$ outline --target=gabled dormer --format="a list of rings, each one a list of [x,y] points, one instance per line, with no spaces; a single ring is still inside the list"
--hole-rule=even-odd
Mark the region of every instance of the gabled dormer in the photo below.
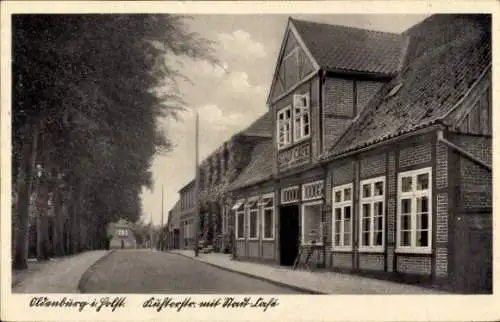
[[[403,64],[408,41],[403,35],[304,21],[290,18],[285,31],[268,97],[267,103],[273,114],[275,127],[274,140],[276,163],[275,172],[281,173],[300,167],[315,164],[318,156],[335,142],[352,121],[386,82],[393,78],[400,70]]]

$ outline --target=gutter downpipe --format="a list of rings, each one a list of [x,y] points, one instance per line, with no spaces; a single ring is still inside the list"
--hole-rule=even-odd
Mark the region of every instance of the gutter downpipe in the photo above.
[[[486,169],[490,172],[492,171],[492,166],[477,158],[465,150],[461,148],[453,143],[445,139],[444,136],[443,130],[439,129],[438,129],[437,133],[437,137],[438,141],[443,143],[449,147],[450,148],[458,152],[467,158],[485,168]]]

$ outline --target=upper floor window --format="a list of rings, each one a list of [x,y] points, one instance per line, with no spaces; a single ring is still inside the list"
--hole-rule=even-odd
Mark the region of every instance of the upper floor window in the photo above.
[[[385,177],[379,177],[377,178],[361,181],[360,186],[361,187],[360,194],[360,247],[362,249],[379,250],[383,250],[384,240],[385,207]]]
[[[309,93],[300,95],[295,93],[293,100],[294,114],[294,143],[302,139],[309,137],[310,133],[310,102]]]
[[[279,111],[277,115],[278,139],[277,138],[279,148],[282,148],[290,144],[292,140],[291,125],[291,107],[289,106]]]
[[[432,198],[431,183],[431,167],[417,170],[400,173],[398,175],[398,203],[397,246],[397,251],[402,252],[427,253],[431,252],[432,220],[432,211],[431,202]]]
[[[127,237],[128,235],[128,230],[126,229],[121,229],[121,228],[117,230],[117,232],[118,236],[123,237]]]

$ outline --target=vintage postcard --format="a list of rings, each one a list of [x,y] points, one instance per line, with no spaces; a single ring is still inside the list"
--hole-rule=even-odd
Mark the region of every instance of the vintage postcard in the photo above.
[[[498,31],[498,5],[494,2],[383,1],[323,2],[79,2],[7,1],[2,3],[1,211],[2,265],[1,318],[6,321],[161,320],[391,321],[490,320],[499,319],[495,245],[493,153],[495,125],[493,103],[497,101],[494,36]]]

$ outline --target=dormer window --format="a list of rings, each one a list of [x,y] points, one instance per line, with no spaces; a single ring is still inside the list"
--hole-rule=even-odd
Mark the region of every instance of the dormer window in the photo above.
[[[290,144],[292,140],[291,125],[291,107],[289,106],[278,112],[277,116],[278,136],[278,148],[282,148]]]
[[[302,94],[304,95],[295,94],[293,99],[294,111],[294,142],[296,142],[308,137],[309,137],[310,133],[310,103],[309,94]]]

